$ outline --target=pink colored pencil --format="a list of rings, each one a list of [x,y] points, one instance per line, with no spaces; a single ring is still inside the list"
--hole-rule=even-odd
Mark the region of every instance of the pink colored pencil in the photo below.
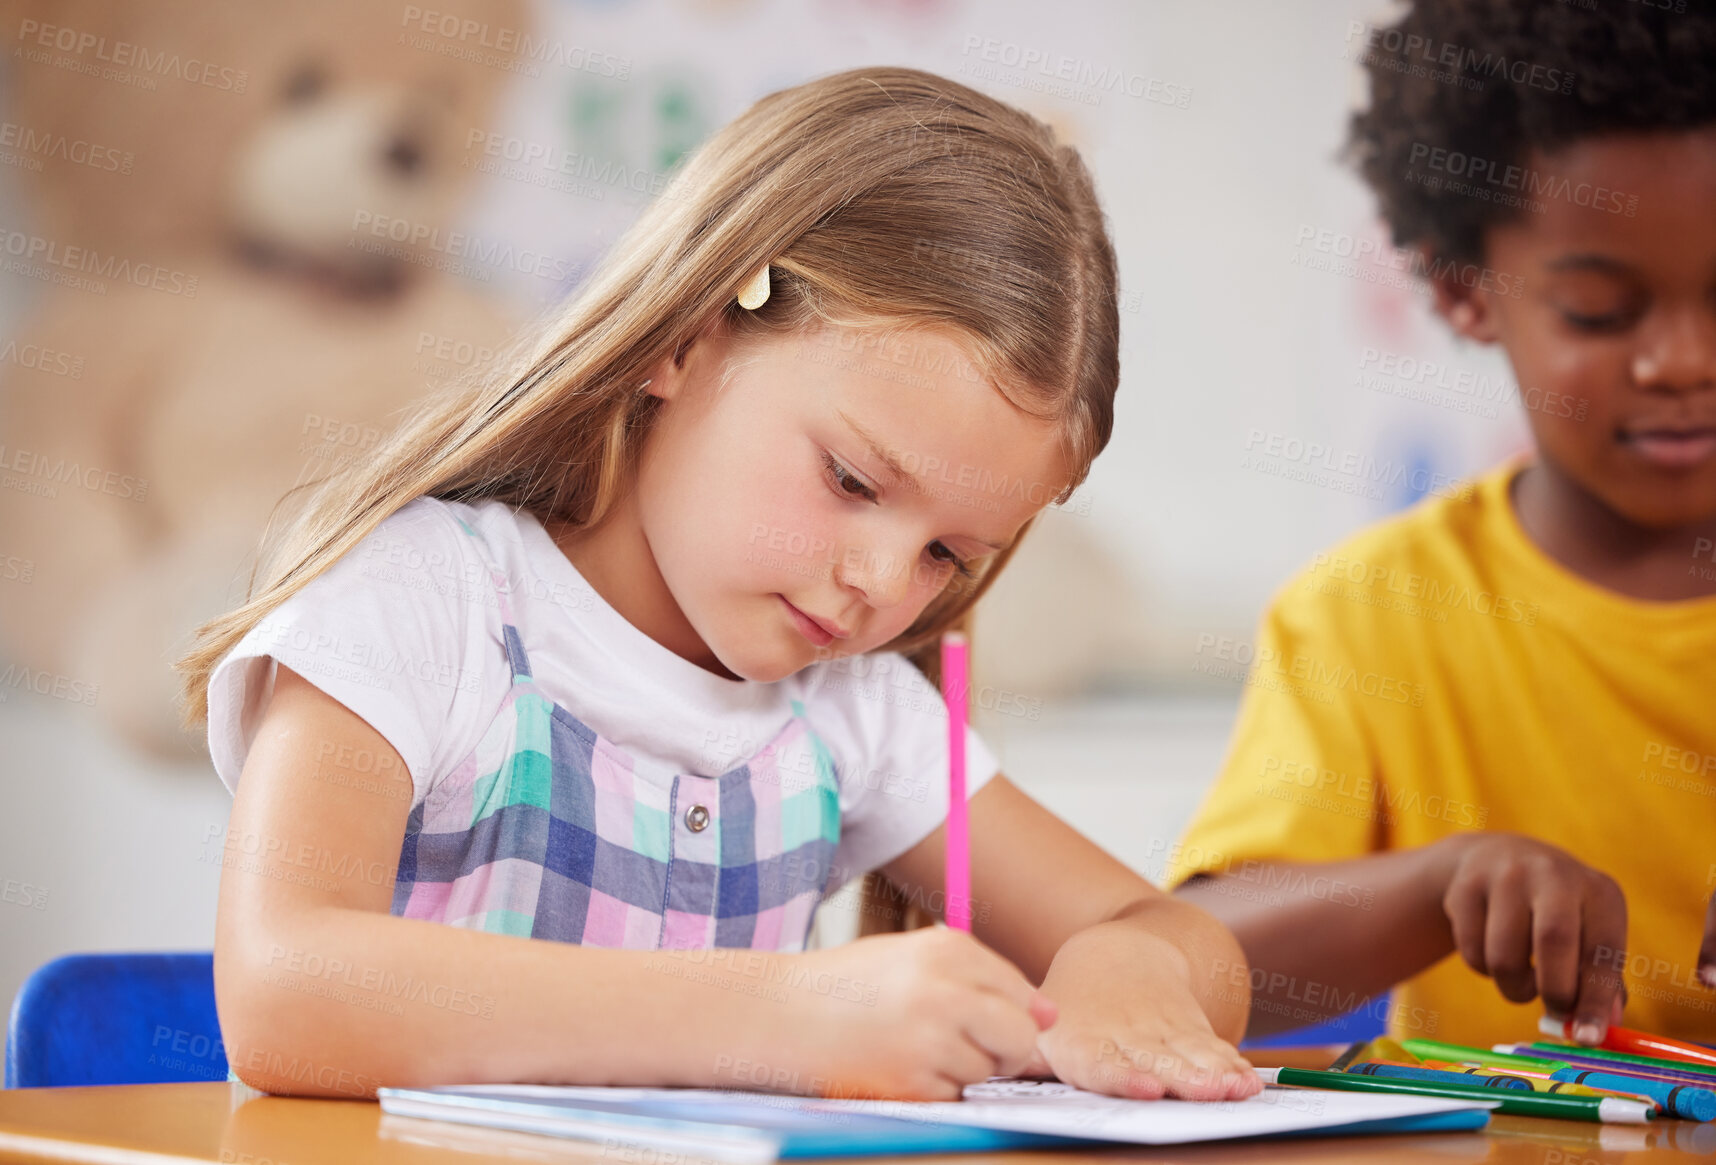
[[[945,858],[946,862],[944,919],[949,927],[969,932],[971,928],[970,869],[965,760],[968,688],[968,643],[962,632],[949,631],[942,638],[942,687],[948,722],[949,802],[946,824]]]

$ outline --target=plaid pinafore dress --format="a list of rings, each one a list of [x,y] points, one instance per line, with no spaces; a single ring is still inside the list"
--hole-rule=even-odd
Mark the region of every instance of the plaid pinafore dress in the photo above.
[[[610,948],[647,949],[749,948],[774,951],[803,950],[816,906],[827,891],[840,827],[838,783],[830,752],[810,727],[800,701],[780,732],[746,763],[714,777],[668,771],[630,756],[538,689],[511,607],[509,588],[480,534],[461,519],[459,525],[473,538],[499,600],[505,655],[513,681],[499,711],[472,752],[433,786],[409,815],[390,913],[474,929]]]

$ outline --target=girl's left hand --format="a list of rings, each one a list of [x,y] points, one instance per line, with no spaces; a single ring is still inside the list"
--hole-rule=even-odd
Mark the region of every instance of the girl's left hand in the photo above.
[[[1093,1092],[1138,1099],[1239,1100],[1258,1093],[1264,1085],[1236,1048],[1215,1034],[1190,988],[1187,958],[1177,946],[1153,936],[1098,927],[1074,936],[1056,957],[1040,989],[1059,1006],[1058,1020],[1037,1038],[1037,1054],[1020,1075],[1055,1076],[1061,1081]]]

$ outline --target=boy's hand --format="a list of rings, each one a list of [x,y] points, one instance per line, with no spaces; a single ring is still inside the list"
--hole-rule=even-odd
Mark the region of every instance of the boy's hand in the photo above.
[[[1052,964],[1042,988],[1060,1008],[1060,1019],[1037,1039],[1039,1053],[1020,1075],[1052,1075],[1075,1087],[1122,1097],[1153,1099],[1168,1096],[1197,1100],[1238,1100],[1261,1091],[1261,1079],[1233,1046],[1216,1035],[1189,986],[1189,965],[1183,950],[1164,939],[1113,923],[1081,932],[1067,941]]]
[[[793,1071],[794,1089],[832,1096],[948,1101],[961,1099],[964,1085],[999,1075],[1017,1075],[1034,1054],[1038,1033],[1055,1022],[1056,1006],[1036,990],[1015,965],[963,931],[937,927],[862,938],[838,947],[782,957],[789,965],[783,980],[790,996],[769,1049],[777,1062],[804,1065],[807,1071]]]
[[[1697,976],[1706,988],[1716,989],[1716,893],[1712,893],[1708,903],[1704,931],[1697,964]]]
[[[1574,1018],[1573,1039],[1582,1044],[1599,1044],[1623,1008],[1627,910],[1623,892],[1614,880],[1548,843],[1507,833],[1471,833],[1448,838],[1454,864],[1442,902],[1459,952],[1471,968],[1492,978],[1505,998],[1520,1004],[1540,995],[1548,1012]]]

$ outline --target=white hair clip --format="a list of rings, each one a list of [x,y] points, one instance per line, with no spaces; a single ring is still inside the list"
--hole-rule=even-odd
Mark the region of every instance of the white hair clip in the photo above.
[[[738,291],[737,297],[739,305],[748,310],[754,310],[762,306],[770,296],[770,265],[764,264]]]

